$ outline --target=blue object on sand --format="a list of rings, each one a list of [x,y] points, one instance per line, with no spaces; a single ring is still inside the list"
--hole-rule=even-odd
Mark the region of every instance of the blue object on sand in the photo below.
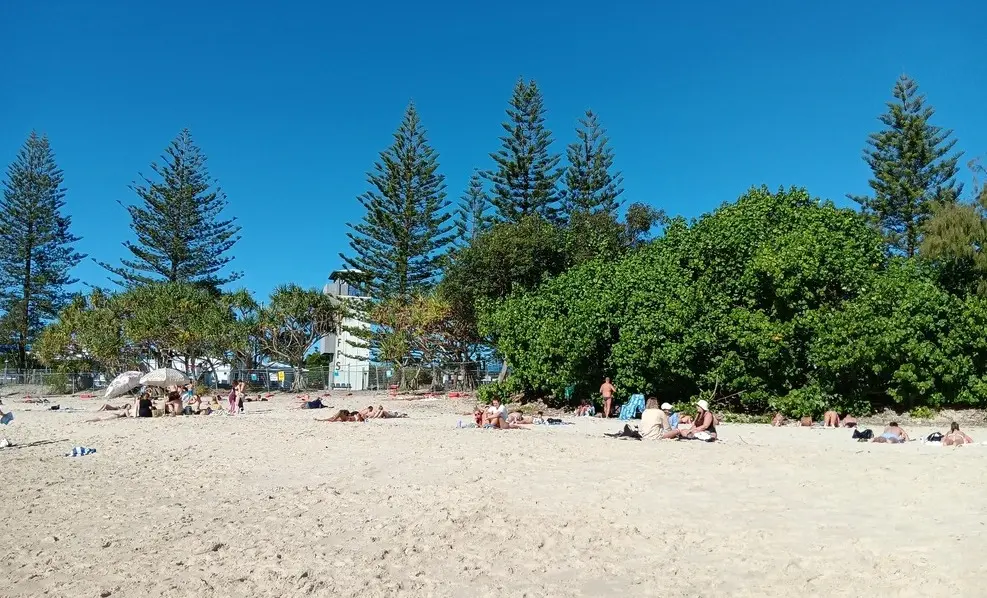
[[[622,406],[620,410],[619,419],[624,420],[628,420],[635,417],[645,409],[645,398],[643,394],[635,394],[630,397],[627,403]]]
[[[12,412],[8,412],[3,415],[0,419],[0,424],[7,425],[12,421],[13,421],[14,417]]]
[[[64,456],[73,457],[79,457],[88,455],[96,452],[96,448],[80,447],[74,447],[71,452],[68,453]]]

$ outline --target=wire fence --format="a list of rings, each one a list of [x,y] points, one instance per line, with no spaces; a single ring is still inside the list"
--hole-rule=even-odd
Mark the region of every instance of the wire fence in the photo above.
[[[435,366],[399,368],[395,366],[368,362],[360,362],[321,368],[302,368],[300,384],[295,384],[298,373],[292,368],[275,365],[253,369],[222,367],[200,373],[196,380],[198,386],[209,389],[228,388],[234,383],[243,380],[250,391],[261,392],[290,391],[294,389],[321,390],[343,389],[354,391],[384,391],[399,387],[415,390],[450,391],[469,391],[498,378],[500,363],[488,362],[447,363]],[[47,369],[4,369],[0,375],[0,397],[17,396],[36,398],[71,394],[100,393],[114,376],[103,372],[64,372]]]

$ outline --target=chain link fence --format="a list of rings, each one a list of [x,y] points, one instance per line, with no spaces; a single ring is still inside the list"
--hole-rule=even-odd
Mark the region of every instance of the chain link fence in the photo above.
[[[80,372],[70,373],[48,370],[34,369],[30,370],[4,369],[0,375],[0,398],[14,396],[21,396],[27,398],[43,398],[47,396],[53,396],[91,392],[96,393],[105,388],[107,383],[105,375],[100,372]]]

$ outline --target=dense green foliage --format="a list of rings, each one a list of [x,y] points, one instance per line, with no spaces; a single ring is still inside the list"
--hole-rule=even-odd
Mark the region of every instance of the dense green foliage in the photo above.
[[[141,202],[127,207],[136,241],[123,244],[134,257],[122,260],[120,267],[100,263],[117,278],[120,285],[131,287],[156,282],[188,282],[216,288],[240,278],[241,274],[236,272],[224,276],[220,273],[234,258],[229,252],[240,238],[235,216],[227,219],[222,215],[227,206],[226,195],[218,188],[213,188],[213,181],[206,168],[206,157],[192,140],[190,133],[186,128],[173,140],[162,157],[162,164],[152,163],[151,167],[159,180],[143,177],[143,182],[131,186]]]
[[[274,359],[291,365],[296,371],[293,390],[300,390],[304,384],[304,378],[301,374],[306,354],[317,341],[327,335],[337,333],[342,316],[342,308],[335,299],[316,289],[305,289],[293,284],[281,286],[274,290],[267,305],[260,308],[257,320],[257,333],[260,346],[264,353]]]
[[[956,185],[957,163],[961,153],[951,153],[956,142],[950,138],[951,132],[929,123],[935,112],[919,93],[917,83],[903,74],[893,88],[894,101],[887,104],[887,112],[879,118],[886,128],[870,136],[864,156],[874,175],[869,183],[874,196],[853,197],[861,206],[863,212],[883,233],[891,248],[910,258],[917,253],[921,240],[922,228],[931,213],[934,203],[954,203],[961,195],[962,185]]]
[[[0,322],[0,344],[11,344],[17,346],[17,365],[22,368],[27,366],[27,349],[47,322],[53,319],[69,300],[67,287],[75,282],[69,272],[84,257],[72,248],[79,239],[69,232],[71,218],[63,213],[64,202],[63,173],[57,166],[47,137],[31,133],[13,163],[9,166],[0,203]]]
[[[468,246],[491,227],[494,221],[493,216],[489,213],[491,206],[490,200],[484,188],[481,175],[478,171],[474,170],[465,192],[461,198],[454,215],[454,229],[455,237],[452,245],[457,248]]]
[[[584,396],[609,374],[624,394],[647,392],[675,402],[716,387],[719,407],[757,412],[778,408],[791,414],[817,414],[827,407],[860,412],[887,405],[909,408],[917,405],[976,404],[986,398],[981,389],[987,368],[976,337],[983,325],[984,303],[975,297],[964,301],[941,290],[930,273],[911,262],[886,261],[882,240],[857,213],[815,200],[802,190],[755,190],[691,224],[679,219],[670,222],[663,237],[615,263],[595,261],[573,268],[530,293],[517,293],[484,315],[483,329],[497,334],[498,346],[513,366],[513,375],[530,395],[561,395],[565,385],[576,384]]]
[[[502,148],[490,156],[495,161],[495,169],[483,173],[492,185],[491,201],[497,211],[497,219],[511,222],[535,215],[551,220],[558,216],[560,195],[557,185],[564,171],[559,167],[561,156],[551,153],[552,137],[544,122],[545,110],[541,93],[535,81],[526,82],[519,78],[507,111],[508,120],[501,124],[506,134],[501,137]]]

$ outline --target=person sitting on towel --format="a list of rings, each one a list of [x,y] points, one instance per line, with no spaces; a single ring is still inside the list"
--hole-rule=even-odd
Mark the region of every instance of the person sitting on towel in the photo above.
[[[697,413],[691,425],[685,428],[679,429],[674,429],[664,435],[665,438],[676,439],[695,439],[709,441],[716,440],[717,436],[716,425],[716,418],[709,410],[708,402],[705,400],[700,400],[696,402]]]
[[[506,406],[502,405],[500,400],[495,398],[490,405],[484,412],[482,418],[482,425],[491,425],[498,428],[507,428],[508,424],[507,420],[508,414]]]

